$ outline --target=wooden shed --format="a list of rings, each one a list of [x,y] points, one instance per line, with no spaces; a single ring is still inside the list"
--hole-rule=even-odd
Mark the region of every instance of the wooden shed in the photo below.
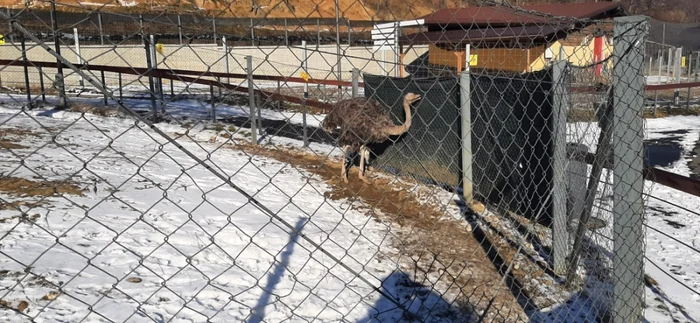
[[[544,68],[552,60],[562,56],[574,65],[582,66],[599,62],[612,53],[612,45],[608,40],[612,38],[612,19],[626,14],[618,2],[596,2],[591,3],[537,5],[524,6],[518,9],[500,5],[481,7],[472,7],[441,10],[422,18],[424,22],[423,32],[400,36],[399,42],[401,53],[417,45],[428,45],[428,62],[431,66],[458,71],[465,69],[466,55],[466,45],[470,45],[470,67],[479,69],[524,72],[534,71]]]

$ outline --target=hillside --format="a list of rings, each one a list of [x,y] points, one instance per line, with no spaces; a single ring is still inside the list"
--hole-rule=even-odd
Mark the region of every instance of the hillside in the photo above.
[[[57,9],[63,11],[73,11],[96,10],[105,12],[138,13],[159,12],[163,11],[183,13],[193,13],[208,16],[226,17],[289,18],[332,18],[336,16],[334,0],[291,0],[287,2],[279,0],[254,0],[238,1],[198,0],[87,0],[83,1],[75,0],[56,0],[60,4]],[[340,12],[341,17],[353,20],[392,19],[408,19],[428,14],[436,9],[459,6],[460,0],[414,0],[409,7],[403,0],[339,0]],[[0,7],[20,8],[24,7],[25,0],[0,0]],[[48,7],[49,3],[34,2],[31,6],[37,8]],[[252,11],[254,1],[260,7],[256,12]]]
[[[245,0],[241,1],[231,0],[56,0],[60,11],[78,11],[97,10],[105,12],[136,13],[160,12],[164,11],[222,17],[293,18],[335,18],[335,0]],[[474,5],[480,2],[508,2],[515,5],[609,1],[615,0],[413,0],[409,1],[401,0],[338,0],[341,17],[353,20],[374,20],[409,19],[425,15],[442,8]],[[619,0],[628,13],[646,15],[662,21],[680,23],[700,22],[700,0]],[[46,7],[50,3],[28,0],[0,0],[0,7],[23,8],[26,1],[30,1],[32,7]],[[258,10],[251,10],[256,3]]]

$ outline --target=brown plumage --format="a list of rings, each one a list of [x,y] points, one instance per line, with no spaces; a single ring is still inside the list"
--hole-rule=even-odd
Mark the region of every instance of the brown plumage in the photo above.
[[[420,99],[420,95],[409,93],[404,97],[403,105],[406,116],[405,122],[401,125],[395,125],[391,119],[390,110],[372,99],[363,97],[349,99],[338,101],[321,124],[324,130],[330,133],[337,133],[339,143],[343,150],[346,158],[349,152],[360,152],[360,179],[366,181],[364,177],[364,169],[365,163],[369,158],[369,150],[367,144],[384,142],[392,136],[400,136],[410,128],[412,119],[410,104]],[[347,183],[347,170],[345,160],[341,172],[341,177]]]

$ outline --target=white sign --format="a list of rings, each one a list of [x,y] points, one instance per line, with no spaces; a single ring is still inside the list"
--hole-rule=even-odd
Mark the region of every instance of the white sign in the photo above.
[[[395,51],[394,47],[397,42],[400,35],[400,27],[420,26],[424,24],[424,19],[419,19],[417,20],[412,20],[379,24],[375,25],[374,26],[371,32],[373,43],[373,51],[384,50],[390,50]]]

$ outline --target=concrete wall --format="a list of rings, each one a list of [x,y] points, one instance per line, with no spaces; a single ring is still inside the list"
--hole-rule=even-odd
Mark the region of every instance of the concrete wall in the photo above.
[[[245,56],[252,55],[254,74],[300,77],[303,49],[299,47],[266,46],[264,47],[230,47],[229,64],[229,73],[245,73]],[[226,72],[223,47],[214,45],[164,45],[162,54],[157,54],[158,68],[164,68],[203,71]],[[365,73],[394,75],[396,67],[393,63],[395,58],[394,52],[373,52],[371,47],[349,47],[345,44],[341,49],[340,65],[342,70],[341,80],[350,81],[352,67],[357,68]],[[83,62],[96,65],[147,67],[145,47],[138,45],[108,46],[92,46],[81,46],[80,52]],[[312,78],[338,80],[336,75],[338,60],[336,45],[318,47],[314,46],[307,46],[308,64],[308,72]],[[24,73],[22,67],[0,67],[0,81],[3,86],[24,87]],[[42,48],[36,45],[27,43],[27,55],[29,60],[55,62],[55,58]],[[21,60],[20,44],[0,46],[0,59]],[[148,79],[129,76],[123,76],[123,86],[133,86],[148,87]],[[72,62],[78,63],[78,56],[73,46],[63,46],[60,53]],[[427,46],[412,49],[406,56],[404,61],[408,63],[427,51]],[[105,78],[108,86],[115,91],[118,84],[118,76],[114,73],[106,73]],[[65,70],[67,86],[75,86],[80,78],[69,70]],[[36,68],[30,67],[30,84],[39,87],[39,74]],[[48,88],[53,80],[55,69],[44,69],[43,74]],[[231,83],[241,83],[245,80],[231,80]],[[99,79],[100,75],[96,72],[95,76]]]

